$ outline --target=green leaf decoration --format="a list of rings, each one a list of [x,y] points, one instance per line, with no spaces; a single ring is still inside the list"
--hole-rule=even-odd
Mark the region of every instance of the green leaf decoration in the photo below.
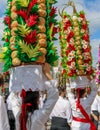
[[[22,53],[26,53],[30,59],[31,58],[35,57],[33,58],[38,57],[39,53],[39,51],[40,47],[38,46],[37,45],[34,49],[32,45],[28,45],[23,41],[20,40],[19,43],[20,48],[22,49]]]

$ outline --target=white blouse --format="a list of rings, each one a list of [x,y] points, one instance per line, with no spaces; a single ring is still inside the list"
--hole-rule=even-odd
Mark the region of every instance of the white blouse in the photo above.
[[[0,96],[0,130],[10,130],[9,123],[8,124],[8,119],[7,112],[5,104],[1,95]]]

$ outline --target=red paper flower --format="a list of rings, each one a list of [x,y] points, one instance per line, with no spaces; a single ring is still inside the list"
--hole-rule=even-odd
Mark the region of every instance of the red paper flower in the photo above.
[[[74,75],[73,74],[72,72],[68,72],[68,76],[70,77]]]
[[[85,19],[85,16],[82,12],[80,15],[81,18]]]
[[[75,72],[77,71],[73,69],[71,70],[73,74],[77,73]]]
[[[32,8],[37,2],[37,0],[32,0],[29,5],[28,8],[28,14],[27,12],[28,16]]]
[[[68,49],[66,51],[66,55],[68,55],[71,51],[72,50]]]
[[[21,10],[17,11],[17,14],[21,16],[23,19],[27,19],[27,12],[25,10],[19,9]]]
[[[65,30],[67,30],[70,25],[71,27],[71,23],[69,19],[65,24],[64,29]]]
[[[87,71],[87,74],[93,74],[94,71],[91,67],[91,70]]]
[[[83,24],[82,27],[82,29],[86,30],[88,28],[87,24]]]
[[[69,44],[69,49],[71,50],[75,50],[75,46],[71,44]]]
[[[58,27],[54,27],[53,29],[52,36],[53,38],[54,36],[58,31]]]
[[[88,63],[92,60],[90,59],[86,59],[88,60],[84,60],[84,63]]]
[[[66,16],[65,14],[63,17],[64,19],[68,17]]]
[[[56,12],[56,9],[58,8],[52,7],[51,10],[50,15],[49,13],[50,17],[53,17]]]
[[[8,42],[8,38],[6,38],[5,41]]]
[[[67,61],[67,65],[69,65],[70,66],[72,62],[76,62],[75,61],[74,57],[71,61]]]
[[[32,26],[34,26],[37,22],[37,20],[38,16],[36,15],[31,15],[26,21],[27,25],[31,27]]]
[[[87,49],[83,49],[84,52],[90,52],[91,48],[89,47],[85,48]]]
[[[90,35],[86,34],[84,35],[83,35],[82,39],[86,41],[89,41],[89,36]]]
[[[66,72],[65,68],[62,73],[63,74],[67,73]]]
[[[27,44],[32,44],[36,42],[36,36],[37,34],[35,29],[34,31],[27,35],[26,36],[24,39],[26,43],[27,41]]]
[[[5,18],[4,16],[4,20],[5,24],[7,24],[10,30],[11,24],[11,20],[10,16],[6,16]]]
[[[70,42],[70,39],[74,36],[74,32],[72,30],[67,37],[67,42]]]

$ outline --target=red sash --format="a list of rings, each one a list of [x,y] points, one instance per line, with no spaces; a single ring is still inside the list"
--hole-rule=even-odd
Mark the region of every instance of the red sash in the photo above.
[[[28,106],[32,106],[33,105],[29,103],[25,104],[24,101],[25,96],[26,98],[26,92],[23,88],[20,96],[22,97],[22,104],[21,108],[22,106],[21,119],[21,130],[27,130],[26,125],[26,110]]]
[[[79,96],[76,102],[77,109],[78,108],[79,108],[81,112],[84,116],[86,118],[73,117],[74,120],[77,121],[85,123],[90,123],[90,130],[96,130],[96,126],[95,125],[92,121],[89,116],[86,112],[83,107],[80,103],[80,99]]]

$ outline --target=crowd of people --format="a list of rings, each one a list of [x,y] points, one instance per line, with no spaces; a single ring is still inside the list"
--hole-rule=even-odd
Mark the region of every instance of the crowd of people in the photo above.
[[[50,72],[50,66],[47,64],[43,66],[43,73],[44,73],[47,80],[45,83],[46,89],[45,91],[32,91],[31,89],[27,91],[23,89],[22,90],[21,92],[10,92],[6,99],[3,98],[3,96],[0,96],[0,130],[98,130],[98,123],[100,119],[100,88],[97,88],[96,85],[95,80],[89,76],[79,76],[74,79],[66,80],[66,86],[62,87],[58,85],[57,80],[53,80],[51,75]],[[2,75],[1,74],[0,81],[0,87],[4,83]]]

